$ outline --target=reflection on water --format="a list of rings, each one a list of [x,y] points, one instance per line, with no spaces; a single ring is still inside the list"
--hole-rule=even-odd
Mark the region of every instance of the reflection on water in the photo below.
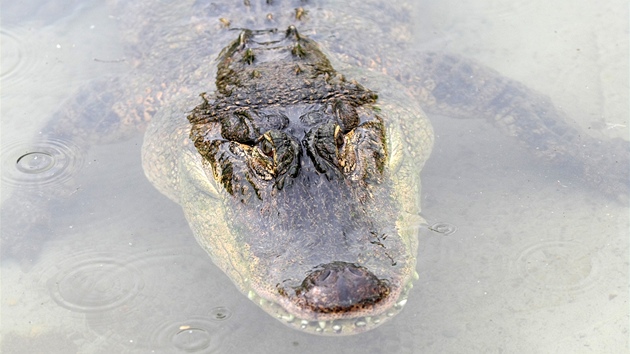
[[[256,347],[258,352],[579,352],[587,348],[597,352],[611,352],[627,347],[627,278],[628,226],[627,207],[581,187],[580,178],[539,162],[526,149],[485,122],[435,117],[436,145],[423,177],[423,212],[435,232],[422,231],[417,270],[420,276],[404,310],[395,320],[367,334],[344,338],[320,338],[291,330],[266,315],[237,290],[197,246],[179,208],[158,193],[145,181],[140,164],[141,135],[124,142],[87,148],[63,141],[32,140],[60,100],[89,80],[113,69],[91,60],[95,57],[118,58],[122,55],[95,54],[95,31],[107,24],[107,12],[97,6],[56,22],[50,27],[36,19],[2,28],[2,200],[11,217],[2,219],[2,352],[100,353],[113,352],[239,352]],[[627,92],[610,94],[618,83],[609,73],[611,66],[627,73],[627,60],[607,51],[606,30],[595,30],[579,52],[595,56],[595,74],[575,75],[585,59],[556,53],[555,64],[560,69],[539,75],[548,64],[531,68],[536,74],[527,75],[528,66],[519,61],[518,49],[539,46],[540,53],[556,52],[543,43],[516,46],[528,30],[513,23],[521,17],[537,15],[543,24],[530,30],[539,35],[565,36],[572,44],[590,24],[579,22],[579,13],[559,11],[553,3],[551,14],[561,14],[564,21],[551,29],[543,25],[552,21],[539,12],[541,2],[494,2],[492,9],[470,5],[458,9],[447,2],[429,5],[419,19],[424,46],[474,56],[550,94],[565,107],[583,94],[589,107],[600,105],[597,112],[566,107],[584,128],[603,118],[604,126],[594,134],[619,136],[618,130],[606,130],[607,124],[627,125]],[[572,90],[579,77],[587,77],[591,90]],[[36,218],[45,209],[48,216],[45,223]],[[518,31],[500,31],[509,22]],[[588,51],[591,44],[599,43],[599,51]],[[7,229],[15,236],[5,244]],[[607,10],[611,17],[626,10]],[[11,228],[26,223],[27,229]]]

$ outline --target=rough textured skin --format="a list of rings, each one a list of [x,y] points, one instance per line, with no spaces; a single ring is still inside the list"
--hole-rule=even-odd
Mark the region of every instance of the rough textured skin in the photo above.
[[[337,71],[362,83],[367,72],[384,74],[404,84],[425,111],[449,116],[484,118],[494,123],[507,134],[514,136],[547,161],[573,171],[594,188],[614,198],[626,200],[628,193],[628,170],[630,149],[624,140],[604,141],[595,139],[575,127],[564,113],[556,108],[547,97],[537,93],[491,69],[462,58],[441,53],[418,53],[410,50],[410,6],[404,1],[385,2],[381,1],[212,1],[193,1],[159,6],[121,3],[117,5],[124,39],[128,40],[129,51],[140,72],[147,73],[143,80],[137,80],[145,85],[126,95],[138,102],[150,97],[146,104],[132,106],[135,110],[153,113],[176,93],[195,94],[212,90],[216,67],[208,59],[216,59],[217,53],[237,36],[238,29],[285,28],[294,23],[300,32],[318,43]],[[188,102],[180,108],[187,111],[195,106],[196,102]],[[382,91],[376,87],[365,85],[382,96]],[[295,8],[304,8],[299,14]]]
[[[622,141],[603,142],[592,138],[573,127],[549,99],[478,64],[451,55],[410,52],[410,7],[403,1],[207,1],[139,2],[111,0],[134,77],[106,80],[95,85],[92,94],[77,96],[47,129],[51,136],[68,136],[82,146],[117,138],[148,125],[142,153],[144,172],[157,189],[181,205],[198,242],[236,285],[262,308],[289,325],[318,334],[350,334],[373,328],[385,322],[403,306],[414,275],[420,207],[420,172],[431,151],[434,134],[421,108],[444,115],[485,118],[524,143],[548,162],[572,169],[592,187],[613,198],[628,199],[629,143]],[[93,112],[91,120],[77,124],[74,112]],[[24,203],[39,216],[42,205],[24,198]],[[269,41],[279,41],[280,54],[271,52]],[[306,81],[316,82],[313,92],[305,95]],[[15,234],[3,232],[3,245]],[[296,79],[300,73],[311,75],[309,80]],[[28,225],[45,222],[40,217]]]
[[[415,133],[399,131],[404,121],[425,120],[420,111],[413,115],[403,115],[392,109],[380,110],[376,94],[335,71],[316,43],[291,26],[283,31],[243,31],[219,56],[215,94],[206,96],[187,118],[192,123],[191,138],[202,158],[202,168],[217,192],[217,208],[225,210],[227,225],[231,235],[210,236],[209,229],[196,236],[217,262],[233,261],[224,268],[244,291],[253,291],[267,301],[281,305],[292,316],[305,321],[335,320],[340,332],[350,332],[353,328],[340,320],[354,320],[361,315],[380,315],[406,296],[406,289],[414,273],[416,242],[406,215],[419,212],[418,204],[397,197],[419,182],[417,174],[401,173],[407,168],[419,172],[425,159],[414,159],[392,146],[403,134],[412,140]],[[217,250],[217,244],[231,249],[240,259],[234,263],[234,257]],[[430,144],[416,146],[418,155],[429,152]],[[186,213],[198,216],[200,208],[195,206]]]
[[[220,55],[179,64],[180,69],[190,65],[190,75],[185,76],[186,97],[173,101],[179,105],[157,114],[147,134],[143,153],[146,176],[165,194],[182,205],[199,242],[238,286],[269,313],[298,328],[321,333],[354,333],[379,325],[403,303],[415,268],[416,241],[414,232],[419,222],[420,171],[432,148],[432,131],[417,102],[421,102],[431,111],[458,116],[482,116],[496,123],[504,131],[521,139],[544,158],[577,170],[602,192],[615,196],[627,195],[627,142],[615,146],[612,158],[593,141],[572,128],[548,100],[484,67],[457,58],[435,54],[410,54],[406,48],[409,34],[406,4],[370,2],[302,2],[275,4],[248,1],[225,8],[221,5],[196,3],[191,25],[201,36],[188,42],[211,44],[202,36],[213,26],[213,37],[225,46]],[[205,93],[190,115],[184,113],[191,104],[189,92]],[[589,150],[574,150],[577,142]],[[360,146],[356,136],[368,142]],[[367,324],[365,317],[378,319]]]
[[[372,48],[361,48],[369,58],[358,51],[350,52],[344,46],[363,45],[353,42],[354,31],[340,41],[331,21],[363,22],[347,4],[314,4],[297,2],[289,4],[235,4],[228,14],[232,27],[253,29],[248,31],[213,28],[217,33],[225,33],[222,52],[200,60],[207,64],[193,71],[184,84],[198,87],[186,89],[185,98],[172,100],[175,104],[158,112],[145,136],[143,159],[146,174],[159,190],[181,204],[197,239],[220,268],[230,276],[237,286],[265,309],[288,324],[318,334],[351,334],[381,325],[402,306],[415,273],[416,233],[420,222],[420,171],[430,153],[433,136],[427,119],[412,95],[393,78],[381,73]],[[367,25],[365,34],[379,36],[385,22]],[[196,10],[203,14],[215,14],[216,9],[209,5]],[[352,58],[335,54],[326,44],[335,45],[338,51],[357,56]],[[357,65],[357,58],[371,68],[365,71]],[[206,19],[196,26],[210,26],[213,22]],[[192,101],[190,92],[205,93]],[[295,10],[303,5],[307,12]],[[274,14],[270,23],[266,13]],[[224,26],[217,17],[214,24]],[[400,22],[392,18],[390,25]]]

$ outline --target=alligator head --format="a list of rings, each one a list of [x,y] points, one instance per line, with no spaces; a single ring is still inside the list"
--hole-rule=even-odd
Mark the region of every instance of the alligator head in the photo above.
[[[192,125],[191,138],[202,157],[204,172],[217,189],[227,227],[224,235],[197,235],[198,239],[212,237],[209,253],[215,261],[248,296],[268,312],[289,325],[308,331],[327,334],[350,334],[373,328],[389,319],[403,306],[415,272],[416,241],[400,233],[400,207],[391,178],[392,173],[386,124],[388,119],[378,114],[377,94],[336,72],[318,45],[291,26],[285,31],[244,31],[219,55],[216,80],[217,91],[212,95],[202,94],[203,101],[188,117]]]

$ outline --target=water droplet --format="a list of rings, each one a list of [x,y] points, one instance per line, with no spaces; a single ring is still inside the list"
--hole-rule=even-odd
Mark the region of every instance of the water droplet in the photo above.
[[[2,180],[8,184],[18,187],[27,188],[47,186],[58,183],[62,183],[72,177],[75,172],[81,167],[83,162],[82,151],[76,146],[70,142],[52,139],[28,143],[21,142],[2,144]]]
[[[164,323],[154,332],[150,341],[152,348],[161,348],[165,352],[175,352],[174,348],[179,349],[176,351],[193,352],[216,352],[220,347],[222,338],[225,338],[225,334],[221,334],[222,329],[218,328],[216,323],[206,318],[196,317],[177,322],[170,322]]]
[[[446,235],[450,235],[454,233],[458,230],[457,226],[444,222],[437,222],[430,226],[429,230]]]
[[[50,154],[46,152],[29,152],[19,157],[16,162],[16,166],[19,171],[29,174],[43,173],[50,169],[55,163],[55,158]]]
[[[231,312],[228,308],[222,307],[214,307],[210,312],[211,315],[214,320],[218,321],[222,321],[226,320],[231,317],[232,313]]]

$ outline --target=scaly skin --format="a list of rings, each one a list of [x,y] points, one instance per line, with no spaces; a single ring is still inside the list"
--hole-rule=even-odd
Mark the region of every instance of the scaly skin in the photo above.
[[[385,75],[374,75],[369,82],[380,90],[379,96],[335,71],[316,43],[290,27],[285,31],[244,31],[220,54],[216,81],[217,93],[210,95],[204,94],[201,102],[188,117],[192,127],[175,111],[166,110],[156,116],[144,139],[143,162],[147,176],[164,193],[182,205],[197,239],[216,263],[240,288],[267,311],[287,324],[313,333],[350,334],[366,330],[386,322],[405,302],[415,271],[419,217],[419,174],[432,146],[432,132],[424,114],[400,84]],[[153,166],[170,166],[167,170],[156,170]],[[167,146],[174,141],[182,145]]]

